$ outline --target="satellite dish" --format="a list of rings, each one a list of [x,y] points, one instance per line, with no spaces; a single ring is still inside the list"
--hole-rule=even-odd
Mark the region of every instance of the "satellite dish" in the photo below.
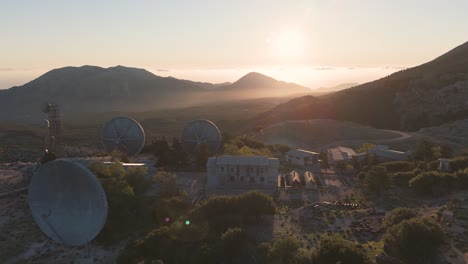
[[[51,108],[51,104],[49,102],[45,102],[42,107],[42,109],[41,107],[42,112],[47,113],[49,113]]]
[[[32,211],[32,216],[40,228],[48,237],[57,242],[69,246],[81,246],[94,239],[102,229],[106,221],[108,209],[106,195],[100,183],[94,174],[83,165],[64,160],[55,160],[42,165],[34,175],[29,186],[29,205]]]
[[[102,137],[105,150],[110,153],[115,150],[121,151],[129,155],[135,155],[139,153],[144,146],[145,142],[145,134],[143,129],[139,123],[133,119],[126,117],[116,117],[106,123],[103,128],[102,133]]]
[[[212,122],[208,120],[194,120],[185,125],[182,134],[181,138],[181,142],[184,148],[188,153],[192,154],[196,154],[200,149],[200,148],[205,143],[210,153],[211,154],[215,154],[219,150],[221,143],[221,135],[219,130],[217,126]]]

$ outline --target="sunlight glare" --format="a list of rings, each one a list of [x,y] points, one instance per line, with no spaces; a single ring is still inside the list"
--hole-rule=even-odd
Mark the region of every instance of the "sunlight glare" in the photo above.
[[[285,30],[278,33],[267,40],[267,44],[269,44],[271,48],[272,55],[278,59],[289,60],[297,59],[304,56],[305,49],[304,36],[302,32],[295,30]]]

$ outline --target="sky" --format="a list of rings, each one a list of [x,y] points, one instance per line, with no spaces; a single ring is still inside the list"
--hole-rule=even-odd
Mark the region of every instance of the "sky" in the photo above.
[[[123,1],[119,0],[81,1],[54,0],[0,0],[0,89],[23,84],[52,69],[68,66],[94,65],[104,67],[121,65],[146,69],[158,75],[210,82],[232,82],[251,71],[261,72],[277,79],[298,83],[313,88],[336,85],[348,82],[362,83],[383,77],[401,69],[418,65],[431,60],[468,40],[468,0],[437,1],[425,0],[343,0],[339,1],[329,0],[241,0],[231,1],[209,0],[173,0],[169,1],[149,0]]]

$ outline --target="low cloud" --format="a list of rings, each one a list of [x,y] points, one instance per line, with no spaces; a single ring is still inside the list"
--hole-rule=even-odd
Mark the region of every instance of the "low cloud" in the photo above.
[[[334,70],[334,68],[328,67],[317,67],[319,68],[315,68],[315,70]]]
[[[168,69],[156,69],[157,72],[170,72],[170,70]]]
[[[0,68],[0,71],[14,71],[14,69],[10,68]]]

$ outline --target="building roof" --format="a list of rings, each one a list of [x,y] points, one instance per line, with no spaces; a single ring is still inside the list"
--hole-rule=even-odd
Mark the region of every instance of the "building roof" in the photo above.
[[[300,149],[293,149],[295,150],[288,151],[285,155],[292,156],[300,158],[312,157],[313,156],[319,155],[319,153],[306,150]]]
[[[333,148],[328,150],[328,153],[331,154],[333,161],[338,161],[349,160],[351,157],[356,155],[356,153],[353,149],[344,147],[336,147],[338,148]]]
[[[271,158],[264,156],[242,156],[226,155],[222,155],[217,157],[212,157],[208,159],[207,164],[208,166],[221,165],[235,165],[256,166],[279,166],[279,160],[276,158]]]
[[[405,152],[404,152],[393,150],[388,149],[388,147],[379,145],[369,150],[368,153],[371,154],[377,155],[378,157],[382,157],[391,159],[396,160],[406,160],[407,156]]]

